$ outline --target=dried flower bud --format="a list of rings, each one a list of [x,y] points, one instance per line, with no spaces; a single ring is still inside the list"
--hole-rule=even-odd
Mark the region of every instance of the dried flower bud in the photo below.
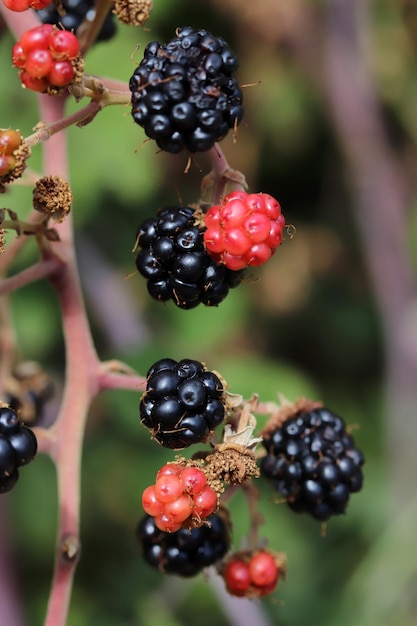
[[[33,205],[34,209],[47,215],[57,222],[62,222],[65,217],[70,213],[73,196],[69,184],[58,176],[47,176],[38,180],[35,185],[33,192]]]
[[[145,23],[149,17],[153,6],[152,0],[115,0],[115,7],[113,12],[115,13],[120,22],[128,25],[139,26]]]

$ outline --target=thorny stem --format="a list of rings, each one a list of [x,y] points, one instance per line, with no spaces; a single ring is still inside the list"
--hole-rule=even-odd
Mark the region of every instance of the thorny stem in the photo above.
[[[51,258],[42,260],[19,273],[7,279],[3,280],[0,284],[0,296],[9,293],[26,285],[42,278],[50,277],[54,273],[60,268],[60,263],[57,258]]]
[[[212,199],[213,204],[219,204],[222,198],[225,194],[225,188],[229,192],[233,190],[246,190],[247,186],[244,175],[240,172],[233,170],[228,163],[226,158],[218,143],[209,151],[213,170],[203,179],[202,187],[204,196],[205,187],[213,186]]]

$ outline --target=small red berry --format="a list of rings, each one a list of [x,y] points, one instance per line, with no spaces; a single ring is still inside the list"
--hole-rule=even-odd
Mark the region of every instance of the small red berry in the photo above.
[[[13,156],[5,154],[1,154],[3,155],[0,155],[0,177],[5,175],[11,172],[14,168],[16,164],[16,160]]]
[[[176,522],[169,516],[164,513],[159,516],[155,516],[154,520],[155,524],[158,528],[164,532],[170,533],[175,532],[181,528],[181,522]]]
[[[12,129],[5,129],[0,131],[0,154],[12,155],[15,150],[21,145],[22,139],[20,135],[16,130]]]
[[[166,504],[164,511],[164,514],[171,519],[176,523],[181,523],[188,519],[192,513],[192,502],[190,498],[186,495],[182,495],[177,499]]]
[[[254,554],[249,563],[249,570],[252,583],[258,587],[269,588],[276,585],[278,581],[278,577],[279,573],[277,565],[273,555],[265,551],[261,551],[255,554]]]
[[[29,4],[28,0],[3,0],[3,3],[5,7],[12,11],[17,12],[22,12],[28,10],[29,6]]]
[[[23,86],[34,91],[42,93],[46,92],[49,85],[48,79],[44,78],[35,78],[31,76],[23,70],[19,70],[19,76]]]
[[[228,268],[235,271],[251,266],[263,265],[271,256],[282,240],[282,232],[285,224],[285,220],[281,213],[280,205],[270,194],[248,194],[242,191],[236,191],[227,195],[220,205],[212,206],[204,217],[205,224],[207,228],[204,234],[204,242],[207,250],[216,262],[223,263]]]
[[[249,588],[251,581],[249,567],[245,561],[240,559],[231,559],[226,565],[223,575],[227,589],[230,594],[237,596],[245,596]]]
[[[32,50],[27,56],[25,67],[26,73],[35,78],[41,78],[46,76],[51,71],[53,64],[53,59],[51,54],[48,50],[44,49]]]
[[[156,477],[157,481],[161,476],[171,474],[178,475],[180,474],[182,469],[180,465],[174,463],[170,463],[165,465],[161,468],[159,470]]]
[[[146,513],[152,516],[156,516],[162,514],[164,510],[164,504],[157,499],[154,486],[148,486],[144,491],[142,495],[142,506]]]
[[[181,475],[181,479],[183,486],[184,490],[189,494],[195,495],[200,493],[207,484],[207,479],[204,473],[193,467],[187,467],[182,470]]]
[[[217,495],[215,491],[210,487],[206,486],[199,494],[194,497],[194,514],[199,517],[203,519],[207,517],[214,512],[217,506]]]
[[[183,486],[181,481],[178,476],[171,474],[167,474],[169,475],[164,475],[157,480],[155,484],[155,493],[156,497],[160,502],[165,503],[171,502],[175,500],[181,496],[183,492]]]
[[[79,54],[80,50],[79,40],[71,31],[54,29],[49,38],[49,48],[56,60],[72,60]]]
[[[20,43],[21,47],[23,51],[26,55],[30,52],[34,50],[44,49],[48,49],[49,41],[49,37],[54,28],[52,24],[44,24],[40,26],[30,29],[23,34],[18,43]]]
[[[50,71],[48,74],[48,79],[50,84],[57,87],[63,87],[68,85],[72,80],[74,76],[74,69],[70,61],[58,61],[54,62]]]
[[[19,41],[18,43],[15,43],[12,49],[12,64],[16,67],[22,70],[25,66],[26,58],[26,54],[23,49]]]

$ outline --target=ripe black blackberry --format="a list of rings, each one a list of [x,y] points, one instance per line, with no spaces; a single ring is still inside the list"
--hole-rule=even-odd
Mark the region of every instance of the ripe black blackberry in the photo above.
[[[23,425],[15,411],[7,406],[0,407],[0,493],[10,491],[17,481],[19,477],[18,468],[32,461],[37,451],[37,442],[36,437],[31,429]]]
[[[175,206],[160,210],[156,217],[147,219],[139,226],[137,233],[137,242],[140,249],[136,258],[136,268],[147,280],[148,293],[155,299],[161,301],[171,300],[181,309],[192,309],[201,303],[207,306],[216,306],[227,296],[229,289],[237,286],[242,281],[243,271],[234,271],[216,263],[209,255],[204,246],[203,233],[205,229],[195,225],[194,209],[187,206]]]
[[[321,521],[326,521],[332,516],[344,513],[348,504],[350,494],[359,491],[362,487],[363,477],[361,468],[364,462],[364,456],[355,446],[353,438],[346,430],[346,426],[343,419],[322,406],[311,410],[299,411],[284,421],[280,426],[266,432],[262,442],[268,454],[261,460],[261,472],[266,478],[274,480],[275,489],[285,497],[290,508],[296,512],[304,512]]]
[[[231,74],[237,69],[237,60],[227,44],[221,37],[215,37],[204,29],[196,30],[190,27],[184,27],[176,31],[177,36],[165,45],[154,40],[146,46],[143,59],[131,77],[129,85],[131,92],[132,115],[135,122],[144,128],[146,135],[154,140],[161,149],[171,153],[178,153],[184,148],[192,152],[202,152],[208,150],[241,121],[243,116],[242,93],[236,80]]]
[[[230,534],[228,520],[222,512],[207,517],[208,523],[191,530],[181,529],[172,533],[163,532],[156,527],[153,517],[147,515],[139,522],[136,533],[137,539],[141,547],[145,561],[153,567],[164,573],[175,574],[184,577],[195,576],[205,568],[218,562],[227,552],[230,546]]]
[[[36,11],[37,14],[42,23],[47,23],[54,24],[69,31],[73,31],[76,35],[79,27],[86,19],[91,21],[94,17],[95,13],[95,0],[62,0],[62,5],[66,15],[60,15],[57,10],[54,2],[44,9]],[[109,40],[116,34],[117,26],[115,18],[113,13],[110,10],[104,21],[101,29],[97,37],[96,41],[105,41]]]
[[[223,422],[225,414],[225,407],[224,403],[225,393],[222,382],[216,374],[210,371],[200,362],[188,359],[184,359],[178,362],[168,358],[157,361],[149,370],[147,374],[147,386],[139,405],[141,421],[144,425],[152,430],[153,436],[162,446],[173,449],[184,449],[194,444],[206,441],[212,431]]]

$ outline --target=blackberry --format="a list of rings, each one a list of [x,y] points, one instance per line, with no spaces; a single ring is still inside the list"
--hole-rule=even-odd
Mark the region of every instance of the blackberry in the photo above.
[[[164,573],[188,577],[195,576],[205,568],[218,562],[227,552],[230,546],[230,538],[229,525],[222,514],[213,514],[207,518],[208,523],[191,530],[183,529],[170,533],[163,532],[156,527],[153,517],[147,515],[139,522],[136,533],[137,539],[141,547],[145,561],[153,567]]]
[[[22,424],[16,412],[11,408],[7,406],[0,407],[0,494],[9,491],[17,482],[19,475],[18,468],[30,462],[35,456],[37,449],[37,442],[36,437],[32,430]]]
[[[95,0],[62,0],[62,5],[65,11],[65,15],[60,15],[57,10],[54,2],[44,9],[35,12],[43,24],[48,23],[57,25],[65,30],[72,31],[76,34],[79,27],[86,19],[90,21],[94,18],[95,12]],[[104,21],[101,29],[97,37],[96,41],[105,41],[109,40],[116,34],[117,26],[113,13],[110,10]]]
[[[153,436],[162,446],[173,449],[184,449],[193,444],[206,441],[212,431],[223,422],[225,414],[224,397],[224,388],[222,382],[214,372],[208,371],[202,363],[187,359],[178,362],[172,359],[162,359],[154,364],[147,373],[147,385],[146,390],[141,399],[139,408],[141,421],[145,426],[151,429]]]
[[[136,266],[141,275],[147,279],[148,293],[155,299],[163,302],[171,300],[181,309],[192,309],[201,303],[207,306],[216,306],[227,296],[229,289],[238,286],[243,276],[242,271],[235,271],[215,262],[206,251],[203,239],[204,229],[195,225],[194,211],[191,207],[178,205],[160,210],[156,217],[146,219],[139,227],[137,233],[137,241],[140,249],[136,258]]]
[[[261,461],[261,472],[265,477],[274,481],[275,489],[285,497],[290,508],[295,512],[306,513],[324,522],[334,515],[344,514],[351,494],[361,490],[363,480],[362,469],[364,457],[356,447],[352,436],[347,432],[345,422],[340,417],[324,407],[306,411],[300,411],[284,421],[282,425],[267,433],[262,442],[268,454]]]
[[[242,93],[236,79],[231,75],[237,68],[237,60],[227,44],[221,37],[215,37],[204,29],[196,30],[190,27],[184,27],[177,30],[176,35],[167,45],[154,41],[146,46],[143,58],[130,80],[132,114],[134,121],[144,129],[147,136],[155,140],[160,149],[176,154],[185,148],[191,152],[200,152],[207,151],[241,121],[243,116]]]

